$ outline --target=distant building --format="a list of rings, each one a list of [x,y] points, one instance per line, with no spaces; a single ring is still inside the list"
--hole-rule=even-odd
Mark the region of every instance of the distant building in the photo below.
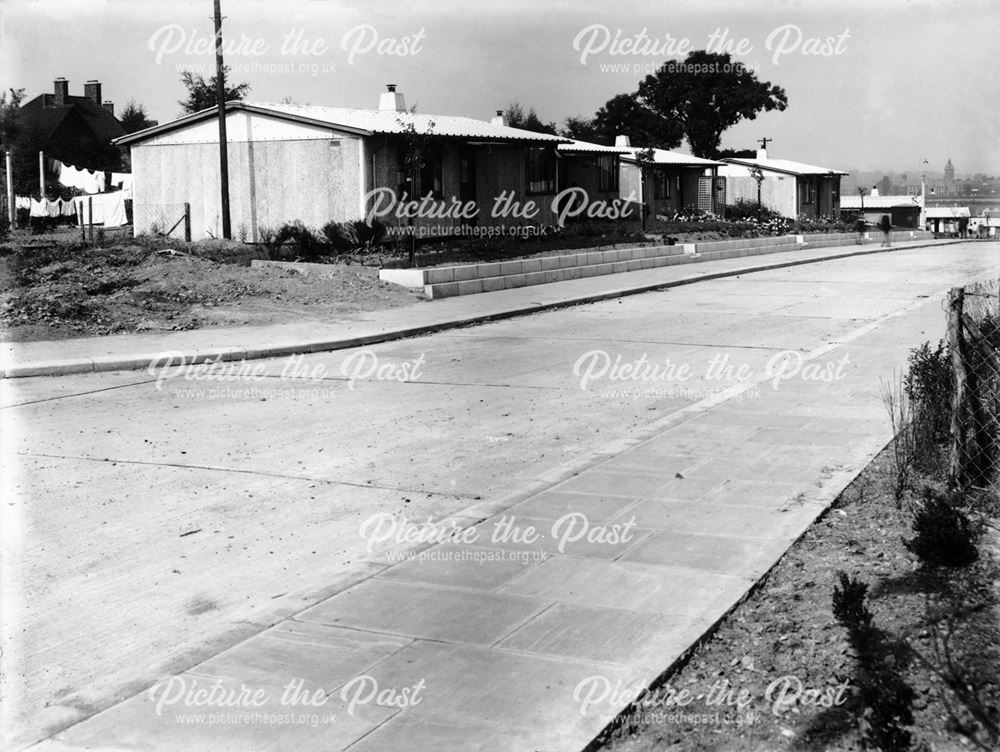
[[[923,210],[923,202],[920,195],[870,195],[866,196],[854,195],[846,195],[841,198],[841,210],[843,214],[851,213],[852,216],[862,216],[869,223],[877,224],[884,215],[888,215],[894,227],[917,229],[921,227],[921,217]]]
[[[953,164],[949,158],[944,169],[944,190],[947,195],[954,195],[956,190],[955,171]]]
[[[45,152],[46,156],[76,167],[100,171],[118,171],[121,167],[121,152],[111,141],[126,134],[124,129],[114,114],[114,104],[110,101],[102,101],[102,84],[94,79],[85,83],[83,96],[69,95],[69,82],[61,77],[54,80],[54,92],[37,96],[21,106],[19,116],[22,133],[32,145]]]

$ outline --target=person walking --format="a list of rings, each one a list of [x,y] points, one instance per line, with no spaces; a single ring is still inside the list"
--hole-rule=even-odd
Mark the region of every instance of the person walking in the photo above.
[[[863,214],[859,214],[855,223],[855,230],[858,234],[857,244],[864,245],[864,236],[866,228],[866,222]]]
[[[891,247],[890,236],[891,227],[892,227],[889,215],[884,214],[881,219],[879,224],[880,228],[884,235],[882,247]]]

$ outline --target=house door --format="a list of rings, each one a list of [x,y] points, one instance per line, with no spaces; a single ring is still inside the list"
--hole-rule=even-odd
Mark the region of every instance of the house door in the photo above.
[[[464,204],[477,201],[476,178],[475,149],[465,145],[460,151],[459,158],[459,200]],[[478,217],[474,217],[470,219],[463,219],[464,224],[475,225]]]

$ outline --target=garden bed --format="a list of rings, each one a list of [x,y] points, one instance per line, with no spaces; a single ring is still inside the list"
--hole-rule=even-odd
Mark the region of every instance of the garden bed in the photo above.
[[[287,269],[249,269],[253,249],[238,243],[218,241],[188,244],[165,240],[129,239],[102,247],[88,247],[64,235],[29,240],[34,247],[23,249],[15,242],[0,259],[0,323],[5,341],[47,340],[107,334],[183,330],[213,326],[254,325],[317,320],[410,304],[422,298],[407,290],[378,280],[375,268],[342,265],[330,266],[330,274],[306,276]]]

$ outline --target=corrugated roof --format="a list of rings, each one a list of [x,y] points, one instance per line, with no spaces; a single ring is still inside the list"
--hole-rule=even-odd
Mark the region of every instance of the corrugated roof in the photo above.
[[[723,164],[722,162],[700,158],[693,156],[657,148],[653,150],[653,164],[660,164],[686,166],[695,166],[702,167],[717,166]],[[644,150],[638,147],[627,147],[624,159],[630,162],[634,162],[636,153]]]
[[[574,140],[570,143],[562,143],[557,146],[557,151],[568,153],[586,152],[620,154],[625,154],[629,152],[629,149],[625,147],[607,146],[579,140]]]
[[[417,133],[474,140],[508,142],[512,141],[557,143],[570,142],[567,138],[534,132],[461,116],[439,115],[391,111],[325,107],[308,105],[238,102],[227,102],[227,111],[242,110],[281,117],[305,123],[324,125],[365,135],[380,134],[404,134],[411,124]],[[216,111],[212,108],[170,122],[135,133],[118,140],[120,144],[131,143],[214,116]]]
[[[859,209],[863,207],[867,209],[880,209],[904,206],[920,206],[921,197],[917,195],[906,195],[866,196],[862,197],[857,195],[841,195],[841,209]]]
[[[831,174],[848,175],[849,173],[831,168],[816,166],[790,160],[769,158],[760,159],[756,158],[724,158],[724,162],[745,166],[758,166],[762,169],[796,175],[827,175]]]
[[[924,217],[932,219],[937,218],[967,218],[972,216],[968,207],[929,207],[925,209]]]

